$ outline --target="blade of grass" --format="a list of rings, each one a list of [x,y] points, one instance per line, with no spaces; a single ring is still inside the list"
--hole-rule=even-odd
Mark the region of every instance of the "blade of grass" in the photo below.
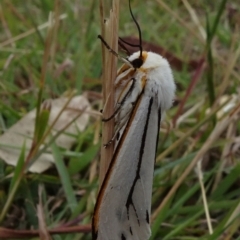
[[[203,159],[199,160],[196,167],[196,171],[198,176],[199,182],[201,188],[202,198],[204,206],[204,209],[206,217],[208,228],[210,235],[213,233],[213,229],[210,215],[209,210],[208,202],[207,200],[206,191],[203,180],[202,164],[202,160]]]
[[[161,229],[161,225],[163,221],[166,217],[168,214],[169,209],[170,207],[171,201],[169,201],[161,212],[161,214],[159,214],[152,225],[151,229],[152,231],[152,232],[151,236],[149,240],[152,240],[156,239],[158,233],[160,232],[159,229]]]
[[[114,80],[117,74],[117,58],[113,54],[109,52],[107,48],[102,43],[103,55],[103,61],[104,59],[103,66],[103,100],[105,105],[104,110],[104,117],[112,116],[113,112],[114,106],[114,90],[115,92],[114,84]],[[101,24],[102,34],[104,38],[111,48],[116,52],[118,51],[118,35],[119,13],[119,8],[120,0],[113,0],[112,3],[112,9],[110,13],[109,19],[101,19]],[[99,178],[100,186],[104,178],[113,155],[114,144],[112,144],[106,148],[103,145],[109,142],[113,135],[114,129],[114,119],[111,120],[103,124],[102,133],[102,142],[103,142],[101,151],[100,170]],[[104,11],[103,7],[104,7],[102,0],[101,2],[100,9],[101,17],[103,17]]]
[[[193,215],[192,215],[188,218],[186,218],[186,220],[179,224],[174,227],[172,231],[163,238],[163,240],[172,239],[174,239],[171,237],[175,236],[187,226],[192,223],[200,216],[204,213],[203,209],[202,209],[200,210]]]
[[[2,222],[5,217],[5,216],[9,209],[13,200],[19,185],[21,181],[22,175],[22,170],[24,165],[25,155],[25,142],[24,142],[16,167],[14,171],[14,174],[10,184],[10,187],[8,196],[0,215],[0,223]]]
[[[234,202],[236,203],[228,204],[229,207],[227,208],[230,209],[226,212],[224,217],[222,221],[219,222],[217,226],[216,226],[212,235],[211,236],[207,235],[206,237],[206,235],[201,238],[203,240],[207,239],[208,240],[215,240],[220,238],[218,237],[225,236],[224,233],[228,227],[231,227],[232,221],[239,220],[235,218],[234,219],[230,219],[232,218],[230,217],[234,215],[235,208],[236,210],[239,206],[239,201]],[[229,240],[231,239],[224,238],[224,240]],[[226,204],[225,205],[226,207]]]
[[[213,35],[212,35],[209,22],[209,18],[207,14],[206,16],[206,23],[207,41],[206,45],[207,59],[208,66],[207,71],[207,85],[209,101],[209,105],[212,106],[215,100],[214,80],[214,64],[213,60],[211,44],[212,38]],[[216,123],[216,120],[215,121]]]
[[[240,208],[240,203],[238,203],[238,205],[234,208],[232,213],[228,219],[227,224],[226,222],[225,227],[227,227],[227,229],[225,231],[226,236],[226,240],[228,240],[233,239],[233,235],[238,231],[239,227]]]
[[[47,71],[47,66],[50,54],[51,45],[52,35],[53,21],[51,13],[49,16],[49,28],[46,41],[45,44],[45,48],[43,57],[42,62],[41,76],[40,79],[39,89],[37,101],[36,116],[35,127],[33,141],[32,147],[33,149],[38,142],[37,139],[38,130],[38,126],[41,125],[40,119],[39,117],[41,109],[41,105],[43,96],[43,91],[45,83],[45,78]]]
[[[14,42],[15,42],[28,36],[36,32],[36,29],[34,28],[31,29],[19,35],[5,41],[1,43],[0,42],[0,47],[3,47],[13,43]],[[42,30],[49,27],[50,25],[49,21],[45,23],[44,23],[37,27],[38,31]],[[68,17],[67,14],[63,14],[59,16],[59,20],[62,20],[67,18]]]
[[[72,185],[70,178],[70,176],[64,163],[62,155],[59,149],[55,143],[54,141],[51,145],[52,152],[55,160],[56,166],[57,169],[60,177],[64,192],[65,192],[66,197],[68,204],[69,208],[73,214],[77,206],[77,202]]]
[[[202,43],[204,43],[204,39],[202,39],[202,37],[198,34],[197,33],[195,30],[195,29],[189,27],[187,23],[186,25],[186,21],[182,18],[174,11],[163,1],[161,0],[157,0],[158,3],[168,12],[169,12],[172,17],[178,20],[180,24],[190,32],[192,36],[193,36],[197,39]]]
[[[46,101],[43,105],[41,110],[39,114],[39,118],[38,123],[39,123],[36,127],[35,132],[36,130],[36,142],[40,142],[42,139],[46,130],[48,125],[48,121],[50,116],[51,106],[51,104],[47,102]]]
[[[98,144],[90,147],[83,153],[81,157],[74,157],[70,160],[69,165],[69,166],[68,170],[71,175],[73,175],[80,171],[89,164],[96,155],[99,149],[100,145]]]
[[[237,164],[232,170],[221,182],[213,193],[212,192],[211,199],[217,200],[218,199],[224,199],[225,197],[224,195],[230,187],[231,188],[233,183],[239,178],[240,166],[240,164]]]
[[[207,78],[207,84],[209,99],[210,106],[212,106],[214,104],[215,98],[214,79],[214,62],[212,54],[212,49],[211,47],[213,38],[216,33],[217,28],[219,24],[220,18],[225,8],[225,7],[227,0],[222,0],[219,6],[217,14],[214,20],[213,26],[212,27],[210,26],[208,14],[206,14],[206,30],[207,34],[206,45],[206,52],[208,65]]]
[[[211,42],[216,32],[217,28],[218,27],[221,15],[222,15],[226,5],[227,0],[222,0],[219,6],[217,14],[213,24],[213,26],[211,30],[209,38],[209,42]]]

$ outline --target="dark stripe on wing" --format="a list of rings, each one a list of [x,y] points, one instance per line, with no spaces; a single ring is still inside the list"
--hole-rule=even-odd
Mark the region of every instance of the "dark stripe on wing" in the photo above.
[[[147,209],[146,212],[146,220],[148,224],[150,223],[149,218],[149,214]]]
[[[131,225],[129,229],[131,235],[133,235],[133,234],[132,230]]]
[[[125,238],[124,234],[121,235],[121,240],[126,240],[126,236]]]
[[[129,220],[129,209],[130,205],[132,205],[135,211],[139,226],[140,224],[140,223],[134,204],[132,198],[134,190],[135,187],[137,182],[140,178],[140,173],[142,162],[144,152],[144,148],[146,139],[148,126],[150,117],[151,110],[153,102],[153,98],[150,98],[149,104],[148,107],[148,111],[146,121],[144,128],[143,134],[142,136],[140,149],[139,156],[138,165],[135,178],[131,187],[126,204],[127,211],[128,217]]]

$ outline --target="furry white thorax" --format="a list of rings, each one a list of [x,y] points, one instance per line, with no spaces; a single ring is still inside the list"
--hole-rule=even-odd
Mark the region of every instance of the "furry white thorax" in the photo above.
[[[160,55],[152,52],[143,52],[143,54],[147,54],[147,56],[144,62],[141,67],[137,70],[139,77],[143,75],[144,74],[146,74],[147,81],[146,90],[150,88],[155,88],[152,90],[155,90],[159,97],[159,104],[161,105],[162,113],[163,113],[172,106],[173,101],[175,94],[176,87],[173,76],[172,71],[169,64],[167,60]],[[127,58],[131,62],[135,59],[139,58],[140,54],[140,51],[137,51]]]

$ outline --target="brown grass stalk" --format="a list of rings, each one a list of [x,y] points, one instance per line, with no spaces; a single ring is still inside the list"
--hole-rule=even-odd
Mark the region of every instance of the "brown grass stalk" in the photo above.
[[[112,115],[114,111],[114,81],[116,77],[117,71],[117,58],[113,54],[109,52],[105,46],[102,46],[102,50],[103,58],[102,56],[103,66],[102,82],[103,86],[103,103],[104,101],[103,117],[106,118]],[[105,19],[104,12],[107,12],[104,5],[102,0],[100,0],[101,32],[102,36],[112,49],[117,52],[118,46],[118,32],[119,10],[119,0],[112,0],[112,8],[110,12],[109,18]],[[103,123],[102,136],[102,146],[101,153],[100,168],[99,181],[101,185],[110,162],[113,154],[114,144],[110,144],[106,149],[103,145],[107,143],[111,140],[114,130],[114,119],[110,120],[110,121]]]

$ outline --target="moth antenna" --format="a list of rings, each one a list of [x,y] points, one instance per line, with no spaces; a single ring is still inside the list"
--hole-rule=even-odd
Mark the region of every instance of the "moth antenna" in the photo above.
[[[121,41],[119,40],[121,40],[119,37],[118,43],[119,45],[122,49],[123,50],[126,52],[129,57],[130,53],[129,51]]]
[[[132,17],[132,18],[136,25],[138,30],[139,36],[139,44],[140,54],[140,58],[142,58],[142,41],[141,30],[139,25],[134,16],[132,12],[130,1],[130,0],[129,1],[129,5],[130,13]]]
[[[132,65],[129,61],[129,60],[125,58],[120,56],[118,53],[113,50],[103,38],[101,35],[98,35],[98,37],[105,46],[109,51],[110,52],[115,56],[121,60],[125,63],[129,65],[129,66],[133,66]]]
[[[98,35],[98,37],[105,46],[114,56],[119,57],[118,53],[115,52],[108,44],[103,38],[101,35]]]
[[[130,43],[126,41],[120,37],[119,36],[119,40],[120,40],[126,44],[133,47],[139,47],[139,45],[133,44]]]

